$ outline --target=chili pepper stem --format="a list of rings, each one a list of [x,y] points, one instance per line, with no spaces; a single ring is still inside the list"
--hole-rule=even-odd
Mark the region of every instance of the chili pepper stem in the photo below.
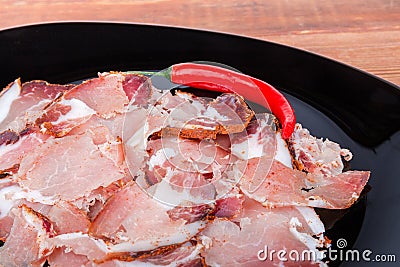
[[[172,67],[170,67],[161,71],[126,71],[125,73],[129,74],[140,75],[149,76],[153,76],[164,77],[170,81],[171,81],[171,77]]]

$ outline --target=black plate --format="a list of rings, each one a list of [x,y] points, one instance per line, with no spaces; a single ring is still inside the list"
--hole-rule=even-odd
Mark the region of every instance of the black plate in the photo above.
[[[368,200],[364,199],[340,221],[335,226],[328,234],[333,240],[333,245],[340,238],[346,238],[348,242],[347,249],[355,242],[355,248],[360,250],[369,249],[375,254],[395,254],[400,261],[400,214],[397,205],[400,201],[400,91],[399,87],[356,69],[314,54],[278,44],[226,34],[158,26],[107,23],[56,23],[28,26],[0,31],[0,87],[2,88],[19,76],[24,80],[41,79],[56,83],[65,83],[95,76],[98,71],[121,70],[154,70],[166,68],[173,63],[202,60],[220,62],[268,82],[285,92],[295,108],[298,121],[311,130],[314,135],[331,139],[350,149],[354,155],[351,165],[352,169],[372,170],[370,182],[372,189],[368,194]],[[359,266],[370,263],[362,262],[347,262],[342,265]],[[385,263],[384,266],[396,266],[396,263]]]

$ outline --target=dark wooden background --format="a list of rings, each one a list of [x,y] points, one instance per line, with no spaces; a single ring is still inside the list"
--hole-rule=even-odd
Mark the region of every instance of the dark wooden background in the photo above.
[[[0,0],[0,29],[41,22],[58,21],[83,20],[131,22],[150,24],[170,25],[231,33],[272,41],[293,46],[320,54],[351,65],[376,75],[398,85],[400,84],[400,0],[394,0],[223,0],[136,0],[96,1],[92,0],[80,1],[75,0],[55,1],[46,0],[28,1],[18,1]]]

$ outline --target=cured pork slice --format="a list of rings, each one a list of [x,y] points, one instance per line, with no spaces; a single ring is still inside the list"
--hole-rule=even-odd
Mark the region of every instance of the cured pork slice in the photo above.
[[[161,201],[175,206],[180,205],[186,206],[208,204],[232,190],[232,186],[223,187],[219,185],[226,177],[222,175],[233,160],[229,152],[221,148],[212,139],[206,139],[200,140],[166,136],[159,139],[153,139],[148,142],[147,149],[149,156],[147,167],[145,171],[146,183],[144,187],[150,186],[147,191],[157,199]]]
[[[23,205],[27,208],[40,215],[46,217],[46,220],[51,223],[55,233],[59,234],[77,232],[87,233],[90,223],[89,219],[85,213],[72,204],[67,202],[58,202],[53,205],[48,205],[38,202],[34,202],[35,198],[35,194],[30,194],[19,187],[19,185],[10,179],[10,182],[4,183],[0,186],[0,240],[6,240],[9,234],[15,218],[13,210]]]
[[[6,142],[0,145],[0,174],[4,174],[4,175],[17,173],[21,162],[24,157],[34,151],[36,147],[44,143],[44,142],[50,137],[41,133],[36,129],[32,128],[33,129],[27,129],[20,134],[16,136],[15,140],[11,142]]]
[[[11,229],[10,234],[5,243],[0,249],[0,266],[10,267],[31,266],[42,266],[46,258],[52,251],[53,247],[47,242],[48,238],[53,236],[54,234],[51,223],[47,219],[26,206],[22,205],[21,207],[13,210],[15,218]]]
[[[244,161],[256,158],[273,158],[279,161],[288,167],[292,167],[290,152],[288,146],[281,136],[280,132],[276,128],[275,123],[275,118],[272,114],[266,113],[256,114],[254,121],[253,119],[244,132],[238,133],[231,135],[230,146],[230,150],[233,155]]]
[[[64,248],[56,248],[48,258],[48,262],[51,267],[59,267],[72,266],[70,267],[76,266],[83,267],[81,266],[88,267],[94,266],[94,264],[90,262],[88,258],[86,256],[82,255],[78,255],[73,252],[66,252]]]
[[[79,233],[71,233],[58,235],[48,239],[48,241],[55,249],[60,248],[67,252],[71,252],[76,255],[81,255],[86,257],[89,261],[93,263],[97,261],[102,261],[107,258],[108,253],[110,253],[110,250],[106,243],[101,239],[97,239],[92,237],[87,234]],[[54,255],[60,257],[63,255]],[[69,255],[70,257],[75,256],[73,255]]]
[[[161,246],[165,246],[182,243],[193,237],[204,226],[204,222],[200,221],[189,223],[184,219],[172,220],[167,212],[172,208],[163,205],[149,196],[135,183],[131,183],[121,190],[108,200],[105,206],[91,225],[90,232],[93,236],[110,240],[115,243],[114,252],[135,252],[151,250]]]
[[[65,263],[69,260],[76,262],[84,266],[109,267],[113,267],[122,266],[126,267],[133,266],[167,266],[171,267],[192,266],[201,262],[200,256],[200,252],[203,247],[201,244],[194,245],[189,242],[172,246],[163,247],[158,249],[136,253],[134,252],[116,252],[115,245],[105,242],[100,239],[96,239],[88,235],[79,233],[59,235],[49,239],[49,243],[55,247],[54,252],[49,257],[50,267],[52,264],[61,264]]]
[[[216,206],[214,215],[217,217],[224,218],[224,217],[229,218],[235,217],[239,214],[241,213],[244,200],[244,196],[241,194],[236,194],[238,195],[231,196],[227,196],[216,200]]]
[[[346,149],[342,149],[338,144],[327,139],[326,140],[318,139],[315,137],[311,136],[309,131],[301,126],[301,124],[296,124],[294,132],[290,140],[290,147],[294,154],[294,160],[297,168],[316,175],[328,177],[329,176],[333,176],[342,173],[344,165],[343,164],[342,158],[347,161],[351,160],[352,156],[351,152]]]
[[[61,137],[67,134],[74,128],[88,121],[92,116],[96,115],[102,118],[107,119],[113,118],[118,114],[124,114],[127,110],[128,104],[133,105],[145,104],[145,99],[149,99],[151,92],[151,84],[147,79],[142,76],[132,75],[124,75],[120,73],[105,73],[96,78],[88,80],[70,90],[46,109],[43,115],[36,120],[36,124],[46,133]]]
[[[14,193],[19,191],[19,186],[10,178],[4,178],[0,180],[0,240],[5,241],[9,234],[14,220],[13,216],[10,212],[17,202],[12,197]]]
[[[227,165],[232,161],[230,153],[220,148],[214,141],[209,139],[205,140],[188,139],[184,139],[177,137],[165,137],[158,139],[150,140],[147,145],[147,150],[149,153],[149,160],[148,164],[151,171],[158,168],[164,169],[171,168],[183,171],[184,172],[193,172],[205,174],[211,174],[219,172],[223,172]],[[162,177],[158,177],[159,180]]]
[[[158,255],[154,255],[133,261],[132,264],[137,264],[131,266],[157,266],[178,267],[190,266],[194,267],[198,266],[202,266],[201,262],[200,253],[203,247],[201,244],[194,245],[188,242],[176,248],[165,252]]]
[[[45,215],[52,224],[55,232],[58,234],[62,234],[78,232],[87,233],[90,225],[90,221],[85,213],[72,204],[68,202],[59,202],[50,207],[49,211],[45,213],[43,211],[42,214]]]
[[[72,89],[62,97],[67,101],[74,99],[81,101],[93,110],[95,110],[98,115],[105,118],[109,118],[115,116],[116,113],[124,113],[124,106],[128,104],[129,100],[124,91],[122,85],[125,77],[121,74],[116,73],[114,74],[101,75],[99,78],[96,78],[85,81]]]
[[[217,134],[225,134],[238,132],[242,132],[246,127],[255,113],[248,108],[242,97],[234,94],[224,94],[213,100],[204,98],[199,98],[189,93],[177,92],[174,96],[169,93],[163,95],[155,104],[150,111],[150,116],[160,118],[159,125],[162,125],[162,134],[175,136],[179,135],[186,138],[197,138],[201,139],[210,138],[215,139]]]
[[[254,173],[251,166],[247,168],[240,182],[242,191],[248,196],[267,206],[288,206],[292,205],[301,206],[307,206],[331,209],[344,209],[350,207],[358,198],[369,178],[370,172],[366,171],[349,171],[328,177],[321,177],[317,175],[307,174],[301,171],[292,169],[282,164],[281,162],[274,160],[265,179],[258,177],[259,173]],[[256,188],[252,188],[252,179],[258,181],[262,180],[262,183]],[[248,164],[252,165],[252,160],[249,160]]]
[[[103,207],[107,200],[123,187],[123,186],[134,179],[128,176],[122,179],[112,183],[106,187],[100,187],[94,190],[88,195],[77,199],[71,202],[75,206],[77,207],[86,214],[90,221],[93,221],[95,217],[96,217]]]
[[[280,263],[286,266],[319,266],[311,261],[294,261],[289,258],[289,254],[292,250],[297,252],[301,255],[302,251],[312,251],[315,255],[315,262],[322,260],[323,254],[319,249],[323,249],[326,245],[323,235],[325,228],[312,208],[304,207],[289,207],[269,209],[250,199],[246,199],[244,205],[242,213],[233,221],[218,218],[208,224],[199,237],[205,248],[201,254],[205,259],[205,263],[209,266],[279,266]],[[271,259],[269,253],[272,249],[277,252],[284,249],[287,253],[285,257],[288,261],[279,260],[276,256]]]
[[[145,76],[133,74],[124,74],[124,79],[122,83],[122,87],[125,93],[129,100],[131,105],[146,105],[152,95],[153,88],[152,87],[151,80]]]
[[[44,81],[33,81],[21,84],[19,78],[7,87],[0,93],[0,133],[9,130],[15,133],[18,133],[24,130],[27,124],[32,124],[41,113],[43,108],[60,95],[73,87],[73,85],[60,85],[50,84]]]
[[[91,137],[87,135],[78,135],[74,136],[67,136],[61,139],[53,139],[38,147],[30,154],[23,159],[18,174],[20,185],[24,188],[36,192],[40,195],[46,197],[54,202],[58,200],[71,201],[87,195],[93,190],[101,186],[107,186],[113,182],[124,178],[124,173],[115,164],[112,160],[104,156],[97,146],[93,142]]]

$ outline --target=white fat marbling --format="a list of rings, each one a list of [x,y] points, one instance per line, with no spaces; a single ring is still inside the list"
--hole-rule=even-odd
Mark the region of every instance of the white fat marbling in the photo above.
[[[293,168],[292,163],[292,159],[288,148],[286,143],[283,139],[280,132],[279,131],[276,135],[276,140],[277,148],[276,153],[274,159],[281,162],[283,164],[288,167]]]
[[[313,251],[315,253],[316,259],[315,259],[317,262],[322,260],[324,257],[324,251],[321,251],[316,248],[320,248],[323,243],[323,235],[320,235],[319,239],[317,239],[306,233],[299,232],[296,227],[302,227],[302,223],[299,221],[297,217],[292,217],[289,223],[290,225],[289,229],[290,231],[295,237],[297,239],[301,242],[307,247],[309,251]]]
[[[22,191],[20,187],[16,185],[12,185],[1,189],[0,192],[0,219],[6,217],[9,212],[14,205],[16,201],[14,197],[13,197],[16,192]]]
[[[235,156],[243,160],[246,160],[254,158],[258,158],[263,156],[263,145],[262,140],[259,140],[259,138],[258,134],[251,134],[250,136],[249,134],[247,139],[240,143],[236,143],[232,144],[231,149],[231,153]]]
[[[325,228],[322,222],[319,218],[317,214],[315,212],[313,208],[309,207],[297,206],[296,208],[302,215],[308,223],[309,226],[313,232],[313,233],[318,234],[323,233],[325,232]]]
[[[21,91],[21,87],[20,83],[17,79],[9,88],[0,95],[0,123],[4,121],[10,111],[11,106],[15,99],[16,100],[19,96]]]
[[[165,246],[182,243],[188,240],[199,232],[204,227],[206,223],[203,221],[197,221],[192,223],[183,225],[174,234],[165,236],[166,235],[152,238],[145,240],[136,240],[133,242],[125,242],[113,245],[109,247],[110,252],[135,252],[152,250],[158,247]]]
[[[85,104],[83,101],[74,98],[67,100],[63,99],[59,104],[72,107],[71,108],[71,110],[64,115],[62,115],[52,124],[57,124],[68,120],[72,120],[96,114],[96,111],[95,111]]]
[[[258,134],[253,134],[248,136],[246,140],[240,143],[236,144],[232,144],[231,150],[232,154],[243,160],[246,160],[254,158],[263,157],[264,151],[262,140],[259,140]],[[286,166],[293,169],[291,156],[288,148],[286,143],[281,136],[279,132],[276,135],[276,150],[274,158],[275,160],[279,161]],[[265,145],[269,144],[264,144]]]

